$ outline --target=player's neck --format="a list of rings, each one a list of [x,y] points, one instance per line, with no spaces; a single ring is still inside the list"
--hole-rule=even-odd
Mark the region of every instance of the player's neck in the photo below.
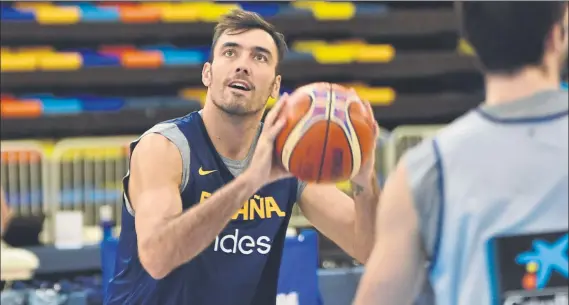
[[[202,118],[209,136],[215,148],[220,155],[226,158],[234,160],[242,160],[246,158],[252,144],[257,134],[260,123],[262,112],[259,116],[239,117],[232,116],[213,107],[208,107],[207,102],[202,111]]]
[[[486,75],[486,98],[485,103],[489,105],[495,105],[514,102],[525,97],[531,96],[542,91],[559,89],[560,77],[552,73],[546,73],[544,70],[536,68],[528,68],[514,75]]]

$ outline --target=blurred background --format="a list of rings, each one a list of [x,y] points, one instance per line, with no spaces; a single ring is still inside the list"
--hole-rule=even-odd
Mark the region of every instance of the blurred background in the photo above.
[[[101,242],[119,231],[122,196],[121,180],[127,171],[129,142],[156,123],[200,109],[203,104],[206,90],[201,83],[201,69],[209,53],[213,27],[218,17],[235,8],[258,12],[285,34],[291,50],[282,66],[283,92],[289,92],[301,85],[316,81],[334,82],[354,87],[361,97],[370,101],[383,132],[378,152],[378,176],[383,179],[405,150],[483,100],[483,80],[477,69],[473,50],[459,36],[451,2],[273,2],[93,2],[1,2],[1,103],[1,184],[12,215],[4,234],[2,253],[2,280],[9,283],[1,294],[14,303],[26,291],[29,304],[101,304],[104,251]],[[325,238],[320,236],[318,243],[318,279],[324,304],[349,304],[362,269]],[[82,231],[82,245],[64,249],[56,244],[58,225],[54,218],[62,211],[80,211]],[[311,226],[296,210],[290,226],[299,233]],[[36,303],[39,296],[54,298],[54,303]],[[350,186],[344,182],[338,186],[346,191]]]

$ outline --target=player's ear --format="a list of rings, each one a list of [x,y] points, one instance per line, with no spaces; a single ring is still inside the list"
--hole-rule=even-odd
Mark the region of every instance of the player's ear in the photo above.
[[[210,62],[206,62],[203,67],[202,72],[202,82],[204,86],[208,87],[210,86],[212,77],[211,76],[211,66]]]
[[[270,96],[275,99],[278,99],[279,97],[281,81],[282,78],[281,75],[277,75],[273,83],[273,87]]]

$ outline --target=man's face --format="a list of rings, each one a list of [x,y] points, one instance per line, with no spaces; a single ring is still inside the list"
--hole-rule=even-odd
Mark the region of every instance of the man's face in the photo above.
[[[227,32],[222,34],[217,41],[213,51],[213,59],[211,63],[205,63],[202,75],[202,81],[208,89],[212,102],[220,109],[229,114],[243,116],[255,114],[263,110],[270,96],[275,97],[279,94],[280,76],[276,76],[276,68],[279,59],[276,44],[268,33],[259,29],[254,29],[238,34]]]

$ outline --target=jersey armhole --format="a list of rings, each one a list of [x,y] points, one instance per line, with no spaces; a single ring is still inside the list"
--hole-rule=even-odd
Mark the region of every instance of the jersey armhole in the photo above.
[[[187,139],[177,126],[173,123],[164,123],[156,125],[147,131],[131,144],[131,155],[140,140],[145,136],[149,134],[154,133],[162,135],[176,146],[182,158],[182,175],[179,187],[180,194],[184,191],[189,182],[190,176],[190,147]],[[124,198],[127,210],[130,214],[134,216],[134,210],[130,204],[127,185],[124,183]],[[130,169],[125,176],[125,181],[129,179]],[[129,161],[129,169],[130,167],[130,159]]]

